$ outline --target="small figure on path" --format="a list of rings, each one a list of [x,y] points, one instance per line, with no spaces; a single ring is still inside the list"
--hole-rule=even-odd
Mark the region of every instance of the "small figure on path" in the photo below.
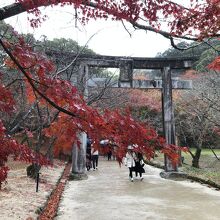
[[[143,156],[142,154],[138,152],[137,154],[136,152],[135,165],[135,169],[134,167],[135,171],[135,174],[137,178],[138,176],[138,172],[141,180],[142,182],[143,178],[142,173],[146,173],[145,172],[144,168],[143,168],[145,164],[144,165]]]
[[[129,177],[132,182],[133,182],[133,176],[132,172],[135,171],[135,159],[136,157],[134,152],[133,151],[133,146],[129,145],[128,148],[128,150],[125,157],[125,162],[124,160],[125,166],[127,166],[129,169]]]
[[[111,146],[108,146],[108,151],[107,155],[108,157],[108,161],[111,160],[112,154],[112,150]]]
[[[88,137],[87,139],[87,143],[86,152],[86,168],[88,172],[90,170],[92,166],[91,161],[91,141]]]
[[[94,170],[98,169],[98,165],[99,151],[96,149],[92,147],[91,150],[92,158],[93,170]]]

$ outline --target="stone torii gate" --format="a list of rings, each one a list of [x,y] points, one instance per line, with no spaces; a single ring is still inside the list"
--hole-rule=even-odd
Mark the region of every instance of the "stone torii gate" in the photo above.
[[[78,76],[72,76],[71,80],[85,95],[88,91],[88,83],[89,67],[112,68],[120,68],[120,73],[118,85],[112,85],[115,87],[145,89],[161,89],[162,95],[163,128],[165,140],[167,144],[175,144],[175,126],[172,99],[172,89],[192,89],[192,81],[186,80],[175,80],[171,79],[171,70],[180,69],[189,69],[197,59],[192,57],[186,58],[156,58],[134,57],[107,56],[99,55],[83,55],[64,52],[51,51],[46,54],[53,56],[57,59],[63,59],[65,63],[70,63],[79,66]],[[81,149],[77,148],[73,149],[73,166],[72,173],[78,175],[80,180],[81,173],[84,176],[86,155],[85,143],[82,142]],[[162,80],[133,80],[133,69],[157,69],[161,71],[162,75]],[[165,156],[164,160],[165,164],[165,171],[167,172],[178,171],[178,166],[174,167],[169,159]],[[82,140],[85,140],[85,137],[81,137]]]
[[[173,110],[172,97],[172,89],[192,89],[192,81],[188,80],[172,80],[171,75],[171,70],[176,69],[189,69],[192,65],[192,63],[197,59],[193,58],[144,58],[130,57],[102,56],[98,55],[88,56],[79,56],[77,60],[77,65],[79,65],[81,70],[79,76],[82,77],[88,76],[89,67],[114,68],[119,68],[120,72],[118,85],[112,87],[130,88],[145,89],[161,89],[162,93],[162,101],[163,123],[163,127],[164,135],[167,144],[175,144],[175,126]],[[133,80],[133,69],[159,69],[162,74],[162,80]],[[178,167],[173,165],[166,155],[164,158],[166,172],[178,171]],[[86,81],[81,78],[81,82]]]

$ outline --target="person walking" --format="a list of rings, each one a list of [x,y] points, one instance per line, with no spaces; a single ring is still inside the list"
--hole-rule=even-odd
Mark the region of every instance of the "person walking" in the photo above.
[[[111,160],[112,154],[112,150],[111,146],[108,146],[108,154],[107,152],[108,161]]]
[[[137,154],[136,152],[135,163],[135,169],[134,167],[136,177],[138,177],[138,173],[142,182],[143,179],[142,173],[145,173],[145,171],[143,167],[145,165],[144,163],[142,154],[138,152]]]
[[[92,166],[91,165],[91,141],[87,136],[87,140],[86,155],[86,167],[87,171],[91,171],[90,170]]]
[[[91,150],[92,160],[93,170],[97,170],[98,168],[98,163],[99,153],[98,149],[96,149],[92,147]]]
[[[133,146],[131,145],[129,145],[128,148],[125,158],[125,167],[126,165],[129,169],[129,177],[131,182],[133,182],[133,176],[132,172],[134,171],[135,165],[135,153],[133,151]]]

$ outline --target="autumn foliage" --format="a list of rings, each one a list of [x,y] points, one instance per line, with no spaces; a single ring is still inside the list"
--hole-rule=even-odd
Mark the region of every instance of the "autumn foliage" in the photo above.
[[[212,70],[220,71],[220,57],[218,56],[213,62],[208,65],[208,68]]]
[[[7,160],[10,155],[16,160],[21,160],[26,162],[39,164],[44,165],[48,165],[49,161],[42,156],[42,155],[34,153],[31,149],[24,145],[20,144],[14,139],[7,135],[7,132],[1,120],[0,121],[0,141],[1,145],[0,150],[0,189],[1,187],[2,182],[6,180],[8,171],[9,169],[6,165]],[[8,89],[6,89],[2,84],[0,87],[1,94],[0,97],[0,111],[2,112],[6,112],[10,113],[10,111],[13,111],[15,107],[14,105],[14,101],[12,95]]]
[[[201,1],[195,0],[185,1],[179,4],[175,2],[166,0],[146,0],[148,1],[132,0],[106,1],[102,0],[96,1],[74,0],[56,0],[52,1],[40,0],[35,1],[23,0],[15,0],[23,5],[26,11],[35,15],[35,18],[30,18],[32,26],[36,27],[46,19],[46,15],[41,15],[40,6],[72,5],[76,9],[78,14],[77,16],[81,21],[85,23],[92,19],[103,18],[101,19],[126,20],[135,26],[133,27],[141,28],[156,32],[160,32],[163,36],[169,38],[169,35],[175,37],[182,37],[188,39],[201,39],[205,37],[210,37],[215,36],[219,29],[219,23],[218,18],[220,10],[220,0],[209,0]],[[162,26],[166,28],[166,31],[162,30]]]
[[[26,11],[32,16],[28,17],[33,28],[38,26],[48,17],[42,13],[40,7],[42,6],[46,7],[50,6],[53,7],[58,5],[61,6],[67,6],[71,5],[75,10],[75,17],[84,24],[93,19],[109,19],[122,21],[126,21],[132,25],[136,29],[141,29],[157,33],[170,40],[172,46],[175,46],[174,39],[177,38],[188,40],[199,41],[211,37],[219,37],[219,24],[220,4],[220,0],[206,0],[202,1],[194,0],[183,1],[155,0],[148,0],[144,1],[136,0],[129,0],[107,1],[101,0],[97,1],[77,0],[57,0],[51,1],[39,0],[35,1],[23,0],[17,0],[15,1],[22,5],[24,11]],[[215,62],[209,66],[212,69],[219,70],[218,57]]]
[[[133,120],[129,112],[120,112],[116,110],[112,112],[107,110],[101,114],[98,110],[88,106],[82,96],[78,93],[77,89],[69,82],[61,79],[55,73],[55,65],[45,55],[35,51],[31,46],[27,44],[21,36],[14,32],[16,39],[13,43],[5,40],[0,40],[1,45],[8,56],[5,60],[6,66],[22,73],[25,84],[25,89],[28,101],[31,103],[37,100],[41,107],[49,106],[50,110],[55,112],[59,112],[56,120],[52,122],[51,126],[44,130],[44,134],[49,137],[55,139],[55,153],[62,151],[69,151],[73,142],[77,140],[77,132],[84,131],[89,134],[97,146],[101,138],[106,138],[110,139],[118,146],[117,155],[119,162],[122,159],[129,143],[137,146],[136,150],[142,152],[148,158],[152,157],[156,148],[167,154],[172,160],[177,161],[178,157],[176,152],[179,148],[177,146],[167,145],[164,140],[158,136],[154,129],[149,126],[139,123]],[[220,0],[209,0],[203,1],[191,0],[186,7],[171,1],[155,0],[140,1],[136,0],[130,0],[108,1],[101,0],[97,1],[73,0],[55,0],[51,1],[43,0],[16,0],[16,2],[22,6],[22,10],[34,14],[34,18],[29,17],[32,26],[36,27],[42,23],[47,17],[41,14],[40,6],[68,5],[72,5],[76,11],[78,19],[85,23],[92,19],[98,19],[98,18],[118,20],[125,20],[129,22],[136,28],[148,30],[159,33],[167,38],[179,37],[198,40],[216,35],[219,30],[219,24]],[[0,183],[6,179],[8,169],[5,164],[9,155],[13,155],[17,159],[23,160],[35,163],[46,164],[48,163],[40,156],[33,153],[30,149],[25,146],[20,144],[7,135],[7,132],[2,122],[0,122],[0,139],[1,143],[0,156]],[[15,102],[10,91],[1,82],[0,87],[0,111],[8,113],[15,110]],[[210,68],[219,70],[219,59],[210,64]],[[168,31],[161,30],[164,25]],[[166,21],[165,25],[161,21]]]
[[[39,216],[38,220],[43,220],[54,219],[57,213],[59,202],[61,198],[62,194],[62,193],[64,190],[66,182],[67,182],[69,173],[71,168],[71,164],[67,164],[62,175],[60,179],[60,181],[57,186],[52,193],[52,194],[47,202],[47,204],[45,208]]]
[[[106,138],[111,140],[118,146],[117,151],[117,157],[120,162],[126,152],[128,144],[134,144],[137,146],[136,150],[143,153],[149,159],[153,156],[156,148],[161,149],[171,157],[175,159],[177,155],[173,147],[166,144],[163,138],[159,137],[153,128],[137,122],[133,119],[128,111],[121,112],[118,110],[112,111],[106,110],[100,114],[98,110],[88,106],[82,96],[78,92],[76,88],[69,82],[58,78],[54,72],[55,68],[54,64],[44,55],[34,51],[15,31],[13,35],[17,36],[17,41],[12,43],[7,41],[1,41],[2,45],[9,55],[5,60],[5,65],[10,68],[23,72],[23,79],[25,83],[27,99],[30,104],[37,99],[41,107],[49,106],[50,110],[55,112],[60,111],[57,117],[48,128],[44,129],[44,135],[55,140],[54,147],[54,153],[58,155],[61,152],[70,152],[74,142],[77,142],[77,133],[81,131],[88,133],[93,140],[95,147],[99,147],[99,141]],[[6,178],[8,169],[4,166],[9,155],[13,154],[16,159],[24,160],[33,163],[38,163],[42,165],[47,163],[42,157],[35,154],[27,147],[19,144],[14,140],[12,140],[4,133],[5,131],[3,124],[1,124],[1,137],[3,145],[1,156],[1,182]],[[1,94],[5,94],[1,98],[0,106],[2,112],[7,112],[15,110],[13,97],[8,89],[1,85]]]
[[[132,107],[137,108],[143,107],[147,107],[152,110],[155,111],[161,111],[161,92],[158,90],[150,90],[146,91],[144,90],[140,90],[136,89],[129,93],[129,100],[131,104]]]

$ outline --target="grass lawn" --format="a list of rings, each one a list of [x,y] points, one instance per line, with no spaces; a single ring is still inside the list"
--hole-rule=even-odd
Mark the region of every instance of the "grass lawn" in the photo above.
[[[199,177],[206,180],[210,180],[220,185],[220,160],[217,160],[216,158],[210,149],[202,149],[202,151],[200,161],[200,168],[195,168],[191,166],[192,162],[192,158],[190,154],[188,153],[181,153],[184,158],[184,163],[182,167],[179,169],[186,173],[193,176]],[[158,157],[155,157],[154,162],[164,165],[164,157],[162,154],[158,154]],[[216,149],[214,150],[218,157],[220,158],[220,149]],[[195,150],[196,149],[192,149],[191,150],[194,154]]]
[[[209,149],[202,149],[202,153],[200,154],[205,155],[209,155],[214,156],[213,152]],[[220,149],[214,149],[214,151],[220,158]],[[195,153],[196,149],[194,148],[192,148],[190,149],[192,153]],[[189,155],[190,157],[189,153],[183,153],[185,156]]]

